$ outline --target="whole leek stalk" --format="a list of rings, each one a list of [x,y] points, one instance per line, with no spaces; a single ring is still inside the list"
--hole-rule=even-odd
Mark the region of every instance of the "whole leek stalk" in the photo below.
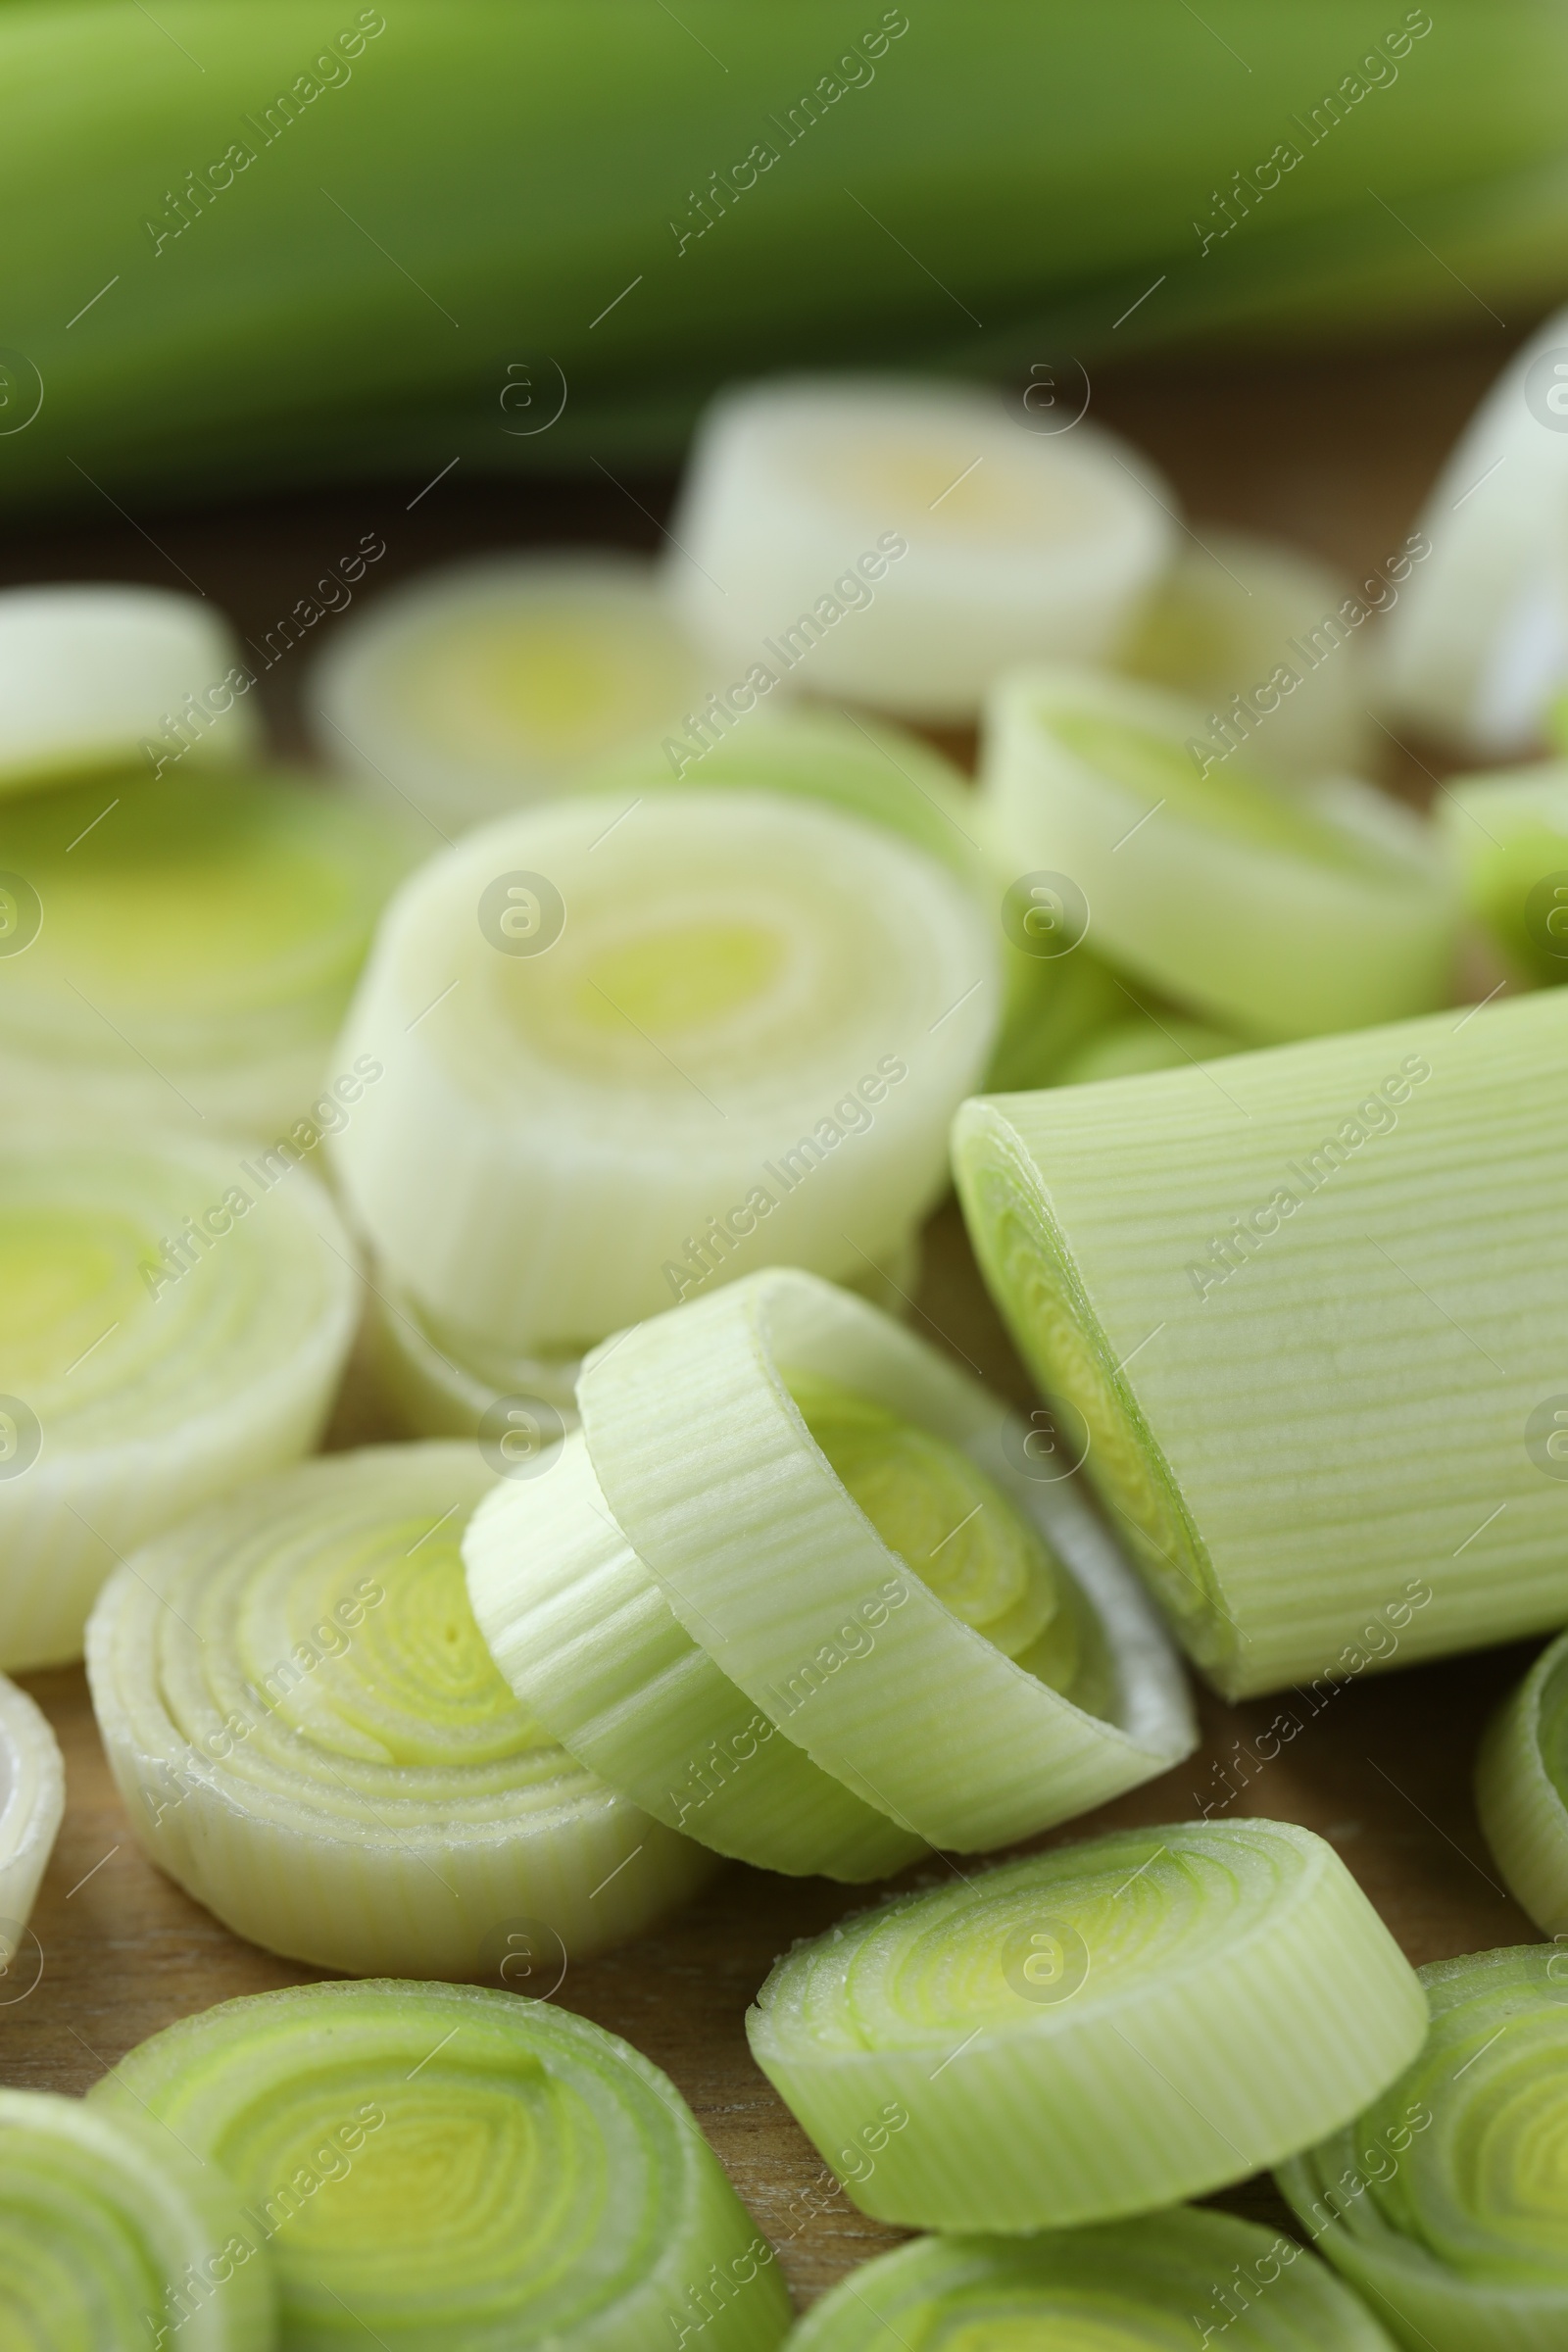
[[[779,365],[929,356],[973,368],[1107,346],[1127,305],[1163,278],[1115,344],[1279,323],[1313,330],[1344,316],[1463,317],[1559,287],[1567,198],[1561,101],[1568,24],[1548,0],[1452,0],[1442,18],[1348,0],[1284,12],[1261,0],[1216,0],[1198,17],[1160,1],[933,3],[923,12],[809,0],[784,13],[697,0],[677,13],[637,0],[329,6],[314,0],[171,0],[154,15],[106,0],[15,0],[0,13],[0,202],[30,228],[8,261],[0,505],[137,492],[478,463],[495,468],[667,456],[716,379]]]

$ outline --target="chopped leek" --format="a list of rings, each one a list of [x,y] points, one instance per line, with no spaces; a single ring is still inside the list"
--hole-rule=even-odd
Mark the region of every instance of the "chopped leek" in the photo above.
[[[1440,824],[1463,878],[1468,906],[1512,978],[1528,986],[1568,982],[1568,761],[1559,760],[1502,774],[1458,778],[1445,785],[1436,808]]]
[[[28,1107],[88,1104],[111,1115],[183,1122],[271,1138],[315,1119],[318,1130],[344,1124],[364,1084],[346,1063],[328,1068],[328,1054],[385,897],[411,860],[406,839],[337,796],[291,781],[176,768],[155,780],[144,774],[113,776],[6,803],[0,901],[0,1081],[9,1102]],[[19,899],[35,919],[17,924]]]
[[[478,832],[419,870],[390,908],[338,1053],[345,1066],[368,1052],[386,1071],[334,1148],[351,1207],[396,1283],[445,1323],[525,1357],[568,1358],[627,1323],[759,1263],[782,1258],[849,1278],[890,1260],[948,1181],[944,1124],[984,1064],[997,1010],[996,957],[983,909],[955,876],[910,845],[837,810],[760,792],[570,797]]]
[[[1219,2212],[1179,2208],[1131,2221],[1029,2237],[953,2236],[920,2239],[860,2266],[817,2303],[791,2340],[791,2352],[889,2352],[896,2342],[927,2352],[1167,2352],[1227,2337],[1242,2352],[1391,2352],[1388,2334],[1329,2271],[1287,2237]],[[895,2125],[877,2120],[857,2155],[869,2172]]]
[[[1152,467],[1126,443],[1093,425],[1050,435],[988,391],[909,378],[824,376],[768,380],[720,397],[699,426],[673,535],[670,579],[693,635],[756,692],[786,682],[818,696],[842,696],[926,721],[965,722],[1000,670],[1024,660],[1106,656],[1171,553],[1174,530],[1168,494]]]
[[[1068,1085],[1187,1067],[1243,1051],[1243,1042],[1230,1034],[1170,1012],[1161,1016],[1140,1010],[1105,1027],[1077,1049],[1057,1069],[1055,1084]]]
[[[1410,2352],[1552,2352],[1568,2338],[1568,2192],[1561,2156],[1568,2116],[1568,1974],[1560,1951],[1526,1945],[1446,1960],[1419,1971],[1432,2013],[1430,2034],[1415,2062],[1354,2119],[1282,2169],[1279,2183],[1313,2241],[1367,2299],[1398,2343]]]
[[[571,2352],[649,2352],[699,2328],[710,2352],[775,2352],[789,2326],[789,2302],[769,2244],[754,2228],[672,2082],[635,2048],[581,2018],[541,2002],[471,1987],[386,1982],[321,1984],[227,2001],[167,2029],[135,2048],[90,2094],[94,2111],[144,2113],[230,2180],[273,2263],[288,2352],[340,2352],[372,2340],[396,2352],[512,2352],[521,2346],[571,2346]]]
[[[1121,2218],[1215,2188],[1307,2145],[1362,2109],[1414,2057],[1426,2030],[1426,2005],[1416,1977],[1332,1846],[1296,1824],[1258,1820],[1125,1830],[906,1896],[850,1919],[779,1959],[746,2021],[753,2053],[855,2202],[875,2219],[923,2229],[1022,2231]],[[867,2128],[899,2112],[907,2119],[868,2168],[855,2164]]]
[[[974,1850],[1033,1833],[1150,1779],[1190,1752],[1195,1736],[1179,1672],[1115,1553],[1059,1485],[1066,1462],[929,1346],[860,1300],[796,1269],[772,1269],[630,1330],[589,1358],[577,1391],[589,1463],[615,1528],[686,1631],[762,1716],[861,1801],[931,1843]],[[530,1576],[531,1498],[495,1508],[519,1529],[480,1615],[515,1614]],[[611,1547],[564,1499],[559,1506],[584,1583]],[[617,1692],[634,1651],[629,1634],[608,1648],[601,1690]],[[593,1604],[586,1589],[559,1610],[559,1642]],[[683,1444],[668,1444],[670,1396],[682,1398]],[[650,1627],[634,1672],[638,1683],[655,1667]],[[751,1784],[737,1773],[732,1795],[745,1805]]]
[[[1476,1806],[1492,1852],[1510,1890],[1536,1925],[1554,1936],[1568,1934],[1568,1635],[1549,1644],[1494,1718],[1483,1742],[1477,1768]],[[1558,1396],[1538,1439],[1538,1464],[1559,1480],[1568,1479],[1568,1397]]]
[[[1560,1625],[1568,1611],[1561,1493],[1531,1456],[1532,1417],[1562,1389],[1568,1269],[1561,1247],[1561,1170],[1568,1148],[1568,999],[1553,991],[1372,1032],[1323,1039],[1124,1082],[969,1102],[954,1130],[956,1179],[984,1278],[1043,1390],[1077,1410],[1092,1433],[1086,1468],[1189,1651],[1229,1696],[1367,1671]]]
[[[114,1561],[214,1495],[313,1448],[325,1421],[354,1332],[359,1287],[350,1245],[324,1192],[303,1166],[261,1172],[235,1146],[221,1147],[172,1132],[136,1136],[24,1127],[0,1139],[0,1288],[8,1306],[0,1347],[0,1662],[15,1670],[76,1658],[87,1612]]]
[[[423,819],[430,843],[559,790],[626,738],[673,732],[712,685],[695,649],[683,636],[661,576],[648,561],[617,553],[568,549],[474,559],[422,575],[393,591],[340,629],[318,664],[314,685],[318,749],[383,805]]]
[[[9,2352],[141,2352],[178,2342],[182,2352],[272,2352],[276,2337],[274,2281],[255,2229],[223,2175],[127,2104],[119,2114],[47,2093],[0,2089],[0,2329]]]
[[[1220,751],[1229,736],[1246,739],[1249,760],[1267,775],[1303,780],[1362,764],[1368,746],[1366,653],[1356,629],[1369,612],[1393,600],[1382,579],[1370,605],[1352,593],[1349,580],[1300,548],[1270,538],[1204,524],[1200,536],[1184,544],[1172,568],[1158,584],[1116,656],[1117,667],[1201,704],[1212,748]]]
[[[1305,804],[1206,740],[1200,709],[1154,688],[1089,672],[1021,670],[1003,681],[987,704],[980,812],[995,852],[1017,874],[1064,875],[1085,901],[1094,946],[1204,1020],[1266,1040],[1367,1025],[1432,1008],[1450,994],[1457,947],[1455,899],[1437,852]]]
[[[63,1817],[65,1792],[63,1760],[51,1726],[30,1696],[0,1675],[0,1965],[9,1966],[20,1944]]]
[[[238,760],[254,749],[260,731],[249,704],[239,699],[251,683],[231,632],[210,604],[182,594],[143,586],[53,585],[0,592],[0,796],[117,771],[188,754],[198,763]]]
[[[1054,1084],[1072,1056],[1128,1006],[1129,991],[1083,940],[1061,954],[1048,956],[1039,953],[1021,923],[1033,909],[1024,903],[1037,882],[1049,888],[1054,877],[1025,876],[1021,892],[1014,881],[999,893],[1003,912],[1004,1002],[1003,1021],[984,1082],[988,1088],[1014,1090]]]
[[[510,1693],[483,1644],[466,1596],[458,1539],[493,1476],[472,1446],[435,1443],[332,1455],[240,1491],[140,1550],[110,1579],[88,1628],[88,1662],[99,1728],[135,1830],[154,1859],[239,1934],[288,1956],[351,1973],[466,1979],[485,1976],[491,1943],[510,1922],[534,1921],[567,1959],[587,1956],[646,1928],[708,1876],[708,1858],[595,1781]]]
[[[474,1437],[508,1399],[535,1400],[542,1426],[555,1435],[575,1424],[574,1391],[581,1358],[576,1355],[551,1359],[514,1355],[492,1344],[453,1328],[425,1310],[384,1271],[378,1271],[368,1309],[368,1357],[381,1400],[405,1433],[415,1437]]]

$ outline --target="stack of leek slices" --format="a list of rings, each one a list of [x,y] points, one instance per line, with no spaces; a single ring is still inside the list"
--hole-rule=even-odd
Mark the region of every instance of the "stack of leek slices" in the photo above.
[[[1030,1453],[1030,1433],[928,1346],[866,1303],[798,1270],[762,1272],[629,1331],[589,1358],[577,1394],[583,1423],[545,1475],[501,1482],[476,1510],[464,1543],[474,1613],[504,1676],[568,1750],[651,1814],[720,1851],[777,1870],[863,1881],[900,1868],[928,1844],[976,1850],[1028,1835],[1149,1779],[1189,1753],[1195,1738],[1178,1669],[1115,1552],[1059,1487],[1059,1460]],[[669,1444],[668,1397],[683,1398],[681,1444]]]

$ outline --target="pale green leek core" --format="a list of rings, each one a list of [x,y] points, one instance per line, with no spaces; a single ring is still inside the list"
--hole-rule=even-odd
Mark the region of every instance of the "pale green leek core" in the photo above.
[[[792,2340],[792,2352],[886,2352],[897,2341],[916,2352],[1173,2352],[1209,2339],[1248,2352],[1390,2352],[1390,2339],[1349,2291],[1294,2241],[1224,2213],[1180,2208],[1129,2221],[1027,2237],[955,2236],[921,2239],[865,2263],[816,2304]]]
[[[291,1956],[350,1972],[494,1979],[510,1927],[532,1921],[561,1966],[644,1928],[706,1876],[707,1858],[608,1790],[564,1753],[506,1687],[479,1636],[466,1594],[458,1539],[493,1476],[471,1446],[429,1444],[328,1456],[225,1500],[142,1551],[111,1579],[89,1628],[89,1666],[99,1725],[136,1832],[157,1861],[240,1934]]]
[[[1484,1833],[1507,1886],[1536,1925],[1554,1936],[1568,1932],[1568,1635],[1549,1644],[1495,1716],[1484,1739],[1477,1767],[1476,1802]],[[1568,1472],[1568,1438],[1559,1437],[1563,1472]],[[1568,1409],[1559,1418],[1559,1432],[1568,1431]]]
[[[747,2021],[753,2053],[853,2198],[872,2217],[916,2228],[1019,2231],[1118,2218],[1207,2191],[1275,2160],[1355,2112],[1410,2060],[1425,2031],[1425,2005],[1412,1970],[1331,1847],[1295,1824],[1260,1821],[1132,1830],[1024,1860],[852,1918],[778,1961]],[[868,2169],[856,2160],[861,2127],[896,2110],[907,2118]]]
[[[1280,2170],[1280,2185],[1318,2247],[1364,2294],[1399,2343],[1418,2352],[1552,2352],[1568,2338],[1568,1965],[1553,1947],[1535,1945],[1469,1955],[1420,1971],[1431,2009],[1431,2032],[1415,2062],[1353,2121]]]
[[[230,2001],[175,2025],[141,2045],[93,2090],[91,2103],[115,2114],[142,2111],[230,2180],[274,2266],[288,2352],[338,2352],[373,2339],[395,2352],[513,2352],[518,2345],[570,2345],[573,2352],[649,2352],[709,2319],[700,2340],[717,2352],[774,2352],[789,2325],[788,2301],[767,2244],[750,2222],[673,2083],[630,2046],[576,2016],[540,2002],[474,1988],[382,1982],[326,1984]]]
[[[1560,1487],[1533,1458],[1533,1418],[1560,1388],[1568,1284],[1559,1245],[1561,1161],[1568,1151],[1568,1000],[1550,993],[1126,1081],[968,1103],[954,1131],[956,1180],[985,1279],[1044,1391],[1073,1405],[1092,1433],[1086,1468],[1189,1652],[1231,1696],[1364,1668],[1370,1649],[1401,1663],[1561,1623],[1568,1604]],[[1396,1628],[1396,1639],[1364,1640],[1374,1620]]]
[[[118,2115],[62,2096],[0,2089],[0,2340],[9,2352],[147,2352],[150,2346],[178,2342],[184,2352],[271,2352],[276,2341],[274,2284],[270,2265],[228,2180],[129,2104]]]

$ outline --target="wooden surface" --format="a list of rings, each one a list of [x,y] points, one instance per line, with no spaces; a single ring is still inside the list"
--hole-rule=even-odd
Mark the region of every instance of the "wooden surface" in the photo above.
[[[1190,1763],[1058,1836],[1078,1837],[1111,1825],[1192,1817],[1202,1805],[1298,1820],[1332,1839],[1415,1962],[1529,1939],[1535,1932],[1499,1887],[1469,1799],[1473,1750],[1487,1715],[1532,1654],[1521,1646],[1346,1686],[1316,1717],[1295,1696],[1229,1707],[1204,1697],[1204,1749]],[[1513,340],[1494,334],[1470,346],[1364,362],[1309,359],[1235,372],[1160,369],[1096,386],[1096,413],[1139,438],[1166,467],[1195,515],[1281,530],[1358,569],[1387,558],[1402,537],[1447,441]],[[559,1999],[630,2039],[674,2077],[781,2260],[802,2308],[853,2264],[894,2241],[845,2201],[745,2050],[743,2012],[776,1953],[866,1899],[822,1881],[793,1882],[731,1865],[667,1931],[567,1973]],[[221,1997],[307,1981],[311,1975],[236,1939],[141,1858],[103,1759],[79,1672],[25,1677],[56,1726],[67,1757],[68,1815],[33,1921],[36,1937],[0,1987],[0,2080],[11,2085],[80,2092],[144,2035]],[[655,527],[614,488],[498,489],[454,478],[409,511],[417,482],[205,514],[91,514],[48,539],[16,535],[0,547],[0,579],[96,576],[196,581],[259,635],[367,528],[386,536],[385,579],[470,546],[569,535],[649,544]],[[1004,1394],[1025,1402],[1030,1393],[978,1282],[951,1203],[930,1231],[919,1328],[976,1363]],[[265,683],[280,741],[294,742],[309,650],[299,649]],[[1284,1702],[1300,1718],[1300,1733],[1267,1765],[1248,1753]],[[333,1442],[380,1435],[363,1389],[345,1398]],[[1269,2219],[1284,2217],[1265,2180],[1217,2200]],[[1420,787],[1421,766],[1391,751],[1390,781]],[[636,500],[661,513],[668,485],[630,482]]]

